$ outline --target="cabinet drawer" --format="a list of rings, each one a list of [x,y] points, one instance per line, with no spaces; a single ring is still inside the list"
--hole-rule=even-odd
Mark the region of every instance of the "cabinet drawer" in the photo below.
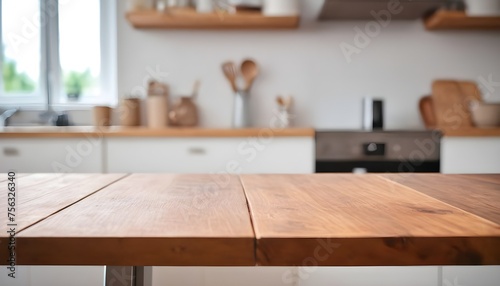
[[[209,139],[197,140],[190,140],[175,138],[111,138],[106,139],[107,145],[107,171],[111,173],[116,172],[159,172],[182,173],[190,172],[194,173],[209,172],[220,167],[230,156],[227,151],[233,146],[225,142],[215,142]]]
[[[441,149],[441,172],[447,174],[472,174],[495,173],[500,173],[500,138],[496,137],[475,138],[461,137],[446,137],[442,139]]]
[[[103,171],[102,164],[102,147],[100,139],[75,138],[45,138],[39,139],[32,138],[28,139],[2,139],[0,142],[0,172],[7,172],[11,169],[21,173],[91,173],[99,173]]]
[[[106,138],[107,158],[107,172],[149,172],[190,173],[228,173],[232,174],[247,173],[312,173],[314,163],[313,138],[276,138],[266,141],[260,141],[256,138],[132,138]]]

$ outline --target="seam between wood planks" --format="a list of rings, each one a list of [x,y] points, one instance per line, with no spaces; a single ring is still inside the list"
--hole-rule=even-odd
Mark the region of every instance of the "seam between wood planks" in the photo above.
[[[385,177],[381,175],[376,175],[376,176],[396,185],[398,185],[404,188],[417,193],[421,195],[432,199],[452,208],[468,214],[485,222],[487,222],[493,224],[497,227],[500,227],[500,224],[478,215],[465,210],[459,207],[446,202],[439,199],[428,194],[424,193],[398,182],[394,181],[389,178]]]
[[[250,203],[247,194],[246,189],[240,175],[237,176],[237,177],[239,181],[242,188],[246,203],[248,213],[250,220],[251,225],[253,234],[253,241],[254,247],[253,252],[255,264],[256,266],[258,265],[257,254],[257,241],[258,241],[254,224],[254,220],[251,209]]]
[[[18,231],[17,230],[17,234],[18,234],[31,227],[49,218],[66,209],[74,205],[99,192],[113,184],[114,184],[131,175],[132,174],[126,174],[94,191],[91,193],[73,202],[54,212],[24,227]]]

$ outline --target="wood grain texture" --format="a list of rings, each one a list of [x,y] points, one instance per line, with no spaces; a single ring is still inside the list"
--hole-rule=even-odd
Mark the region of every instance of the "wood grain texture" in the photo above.
[[[78,201],[124,177],[124,174],[34,174],[27,176],[18,177],[16,184],[16,216],[17,230],[19,231],[57,212]],[[4,181],[0,186],[0,206],[3,210],[7,210],[7,185]],[[0,237],[5,237],[7,228],[6,224],[1,224],[0,229]]]
[[[464,29],[487,30],[500,29],[500,17],[471,17],[467,16],[465,12],[461,11],[452,11],[440,10],[435,13],[431,16],[424,20],[425,26],[427,30],[449,30]]]
[[[293,29],[298,28],[300,21],[300,16],[272,17],[263,16],[260,12],[239,12],[235,14],[231,14],[223,11],[217,13],[202,14],[198,13],[193,9],[171,9],[168,14],[155,11],[135,11],[127,13],[126,17],[131,24],[136,28],[145,29],[143,28],[170,29]]]
[[[0,182],[3,182],[8,180],[9,178],[7,173],[0,173]],[[16,173],[15,176],[17,178],[18,178],[24,177],[29,175],[31,174],[23,173]]]
[[[245,175],[241,177],[247,197],[253,221],[257,242],[257,260],[260,265],[328,265],[332,266],[381,265],[433,265],[500,264],[500,226],[404,186],[374,175],[355,176],[351,174],[341,175],[310,175]]]
[[[383,177],[435,198],[446,203],[491,221],[500,225],[500,174],[496,175],[452,175],[430,174],[414,174],[410,175],[404,174],[385,174]]]
[[[271,134],[276,137],[313,137],[315,134],[315,130],[311,128],[292,128],[277,130],[279,129],[273,130],[266,128],[255,128],[233,129],[218,129],[196,128],[167,128],[161,129],[139,128],[122,128],[118,127],[116,128],[112,128],[103,136],[110,137],[223,137],[243,137],[268,136]]]
[[[234,176],[202,175],[168,175],[136,174],[123,179],[65,210],[18,234],[18,260],[20,264],[45,265],[61,264],[66,265],[154,265],[160,266],[177,265],[255,265],[254,252],[254,237],[244,193],[238,178]]]
[[[316,131],[311,128],[292,128],[277,130],[272,130],[264,128],[230,129],[187,128],[175,128],[153,129],[142,127],[116,127],[103,127],[99,128],[91,127],[6,127],[0,133],[0,138],[69,138],[78,137],[76,138],[97,137],[220,137],[224,138],[239,137],[269,136],[269,130],[276,137],[313,137]]]
[[[106,265],[211,266],[246,265],[283,266],[396,266],[419,265],[500,265],[500,175],[383,174],[379,175],[326,174],[304,175],[248,175],[240,176],[135,174],[130,176],[116,175],[93,175],[33,174],[19,178],[18,218],[17,261],[19,265]],[[7,262],[7,251],[3,246],[0,255],[0,264]],[[6,190],[2,190],[0,197],[2,203],[6,201]],[[0,246],[5,245],[6,239],[0,237]]]
[[[39,126],[33,127],[29,126],[24,127],[5,127],[1,129],[0,134],[0,138],[87,138],[89,137],[94,138],[103,134],[105,134],[108,129],[107,127],[98,128],[90,126],[74,126],[66,127],[44,126]]]

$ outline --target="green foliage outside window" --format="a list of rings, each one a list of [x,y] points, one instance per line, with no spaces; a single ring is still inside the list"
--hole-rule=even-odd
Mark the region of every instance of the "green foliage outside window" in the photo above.
[[[64,82],[65,90],[67,94],[81,94],[83,90],[84,90],[92,85],[92,83],[93,79],[91,75],[90,70],[85,70],[87,71],[81,72],[71,71],[65,74],[64,75]]]
[[[35,83],[29,76],[24,73],[18,72],[16,62],[8,60],[3,63],[3,74],[4,90],[7,92],[33,92],[35,89]]]

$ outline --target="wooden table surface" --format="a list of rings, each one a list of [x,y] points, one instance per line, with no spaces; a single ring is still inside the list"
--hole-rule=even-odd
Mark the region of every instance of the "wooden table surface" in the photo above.
[[[357,266],[374,265],[395,266],[418,265],[500,265],[500,175],[376,174],[363,175],[341,174],[288,175],[240,175],[102,174],[24,174],[17,178],[16,251],[18,265],[49,265],[224,266],[231,265],[250,266],[254,265],[273,266]],[[7,220],[2,219],[0,239],[0,263],[5,265],[8,255]],[[7,174],[0,176],[0,206],[7,210]]]

